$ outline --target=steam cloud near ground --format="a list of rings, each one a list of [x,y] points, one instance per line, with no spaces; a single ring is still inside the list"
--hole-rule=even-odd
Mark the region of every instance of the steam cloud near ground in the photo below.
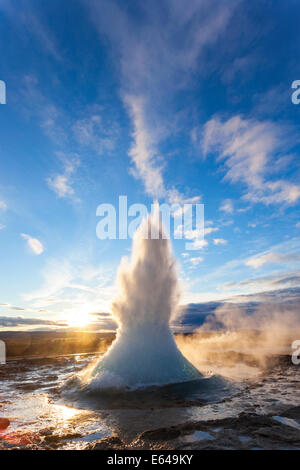
[[[200,370],[207,368],[214,372],[218,372],[224,375],[232,375],[236,373],[247,376],[254,373],[269,365],[272,358],[279,354],[292,354],[291,345],[294,340],[300,339],[300,312],[299,305],[290,305],[271,303],[259,305],[249,313],[246,306],[225,303],[216,309],[214,313],[207,316],[202,326],[192,335],[179,335],[176,342],[184,355]]]

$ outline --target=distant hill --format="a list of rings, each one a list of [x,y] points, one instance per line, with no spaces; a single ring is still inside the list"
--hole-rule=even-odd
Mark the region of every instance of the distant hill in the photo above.
[[[45,332],[41,331],[25,332],[0,332],[0,340],[4,341],[6,345],[6,358],[34,356],[32,357],[40,357],[61,355],[97,352],[104,352],[114,339],[115,333],[75,331],[68,330],[66,331],[49,331]]]

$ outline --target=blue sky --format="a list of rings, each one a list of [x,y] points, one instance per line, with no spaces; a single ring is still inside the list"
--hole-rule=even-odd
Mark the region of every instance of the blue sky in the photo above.
[[[299,204],[300,200],[299,131],[300,107],[291,103],[291,83],[300,78],[299,6],[297,1],[190,0],[186,2],[171,0],[157,1],[75,0],[71,2],[11,1],[2,0],[0,4],[1,42],[0,79],[6,81],[7,105],[0,105],[0,257],[1,263],[0,316],[42,320],[45,324],[54,325],[56,321],[81,322],[92,312],[106,312],[115,290],[114,281],[121,257],[129,254],[131,240],[99,240],[96,236],[96,207],[103,202],[117,205],[119,195],[128,195],[128,203],[143,203],[149,207],[154,199],[164,202],[198,200],[205,205],[206,241],[198,251],[185,252],[184,241],[173,241],[174,252],[179,261],[183,303],[215,300],[299,286],[300,236]]]

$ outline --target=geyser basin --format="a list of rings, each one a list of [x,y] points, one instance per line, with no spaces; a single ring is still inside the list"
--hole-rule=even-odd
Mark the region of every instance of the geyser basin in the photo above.
[[[176,309],[179,299],[179,294],[175,259],[172,255],[169,239],[163,238],[163,233],[159,221],[159,213],[143,221],[134,237],[132,254],[130,262],[123,258],[118,275],[119,295],[112,306],[112,312],[119,325],[118,333],[115,341],[93,370],[87,382],[88,388],[93,390],[114,387],[136,388],[154,385],[161,385],[196,380],[202,377],[201,373],[182,355],[177,346],[169,325],[170,320]],[[150,234],[157,233],[157,239],[150,238]]]
[[[92,382],[93,387],[125,386],[134,387],[142,387],[152,385],[161,385],[199,379],[200,375],[198,371],[182,354],[178,349],[172,334],[168,326],[158,328],[153,325],[149,325],[145,324],[145,329],[141,331],[132,330],[127,332],[122,330],[109,351],[98,364],[92,374],[94,378]]]

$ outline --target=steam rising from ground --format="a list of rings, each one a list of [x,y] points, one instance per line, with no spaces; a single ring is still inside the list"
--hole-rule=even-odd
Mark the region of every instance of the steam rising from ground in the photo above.
[[[254,375],[260,372],[262,368],[272,364],[277,354],[291,354],[291,343],[295,340],[300,338],[300,313],[299,308],[278,305],[270,304],[261,305],[254,311],[250,313],[240,306],[230,305],[225,304],[216,310],[213,315],[208,316],[205,323],[193,335],[185,336],[181,335],[176,339],[181,350],[192,363],[201,370],[209,369],[213,372],[217,372],[223,375],[235,377],[236,375],[245,377]]]
[[[135,387],[153,385],[161,385],[192,380],[202,377],[199,371],[185,359],[177,347],[169,326],[170,317],[176,312],[179,299],[179,293],[175,260],[172,255],[169,240],[162,238],[162,231],[158,217],[154,215],[145,220],[137,231],[134,238],[131,260],[123,259],[118,272],[118,281],[119,295],[112,305],[112,312],[119,325],[116,339],[109,349],[93,370],[90,378],[89,387],[93,389],[99,389],[109,387]],[[157,234],[157,239],[148,238],[151,231]]]

